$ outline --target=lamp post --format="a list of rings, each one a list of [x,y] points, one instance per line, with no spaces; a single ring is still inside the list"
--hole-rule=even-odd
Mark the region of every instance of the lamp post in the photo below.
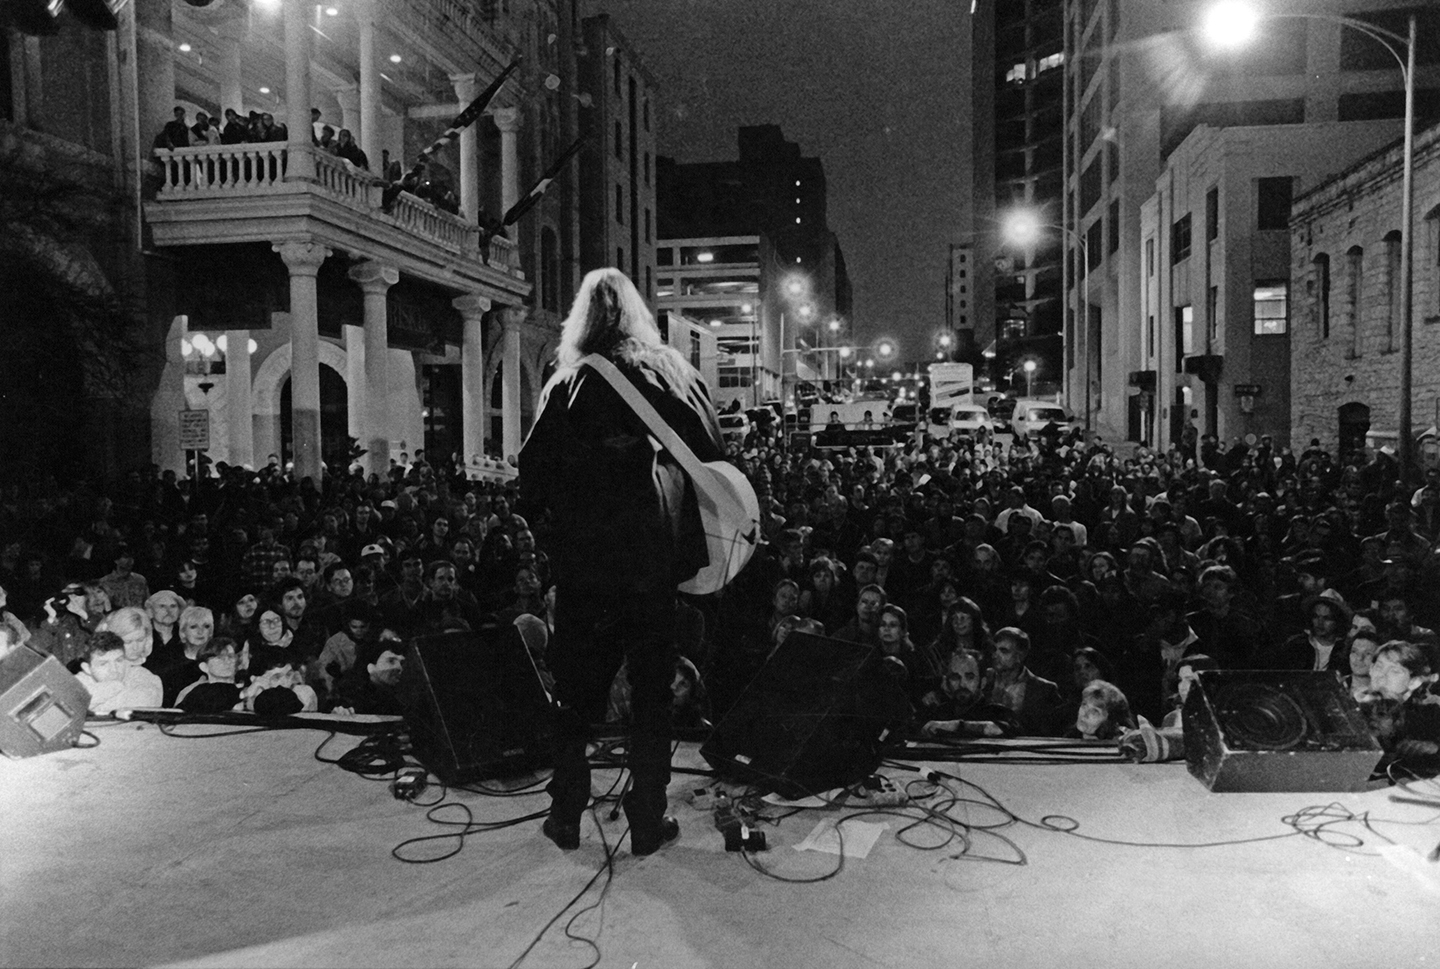
[[[1033,375],[1037,368],[1036,360],[1028,359],[1023,363],[1023,369],[1026,375],[1027,388],[1026,395],[1027,399],[1033,398]]]
[[[1405,96],[1401,220],[1401,320],[1400,398],[1398,402],[1397,429],[1401,484],[1409,481],[1414,458],[1414,444],[1412,434],[1413,359],[1413,185],[1415,72],[1417,16],[1410,12],[1406,36],[1353,17],[1319,13],[1285,13],[1263,14],[1264,19],[1311,19],[1331,22],[1354,30],[1378,42],[1395,58],[1401,69]],[[1218,46],[1236,48],[1253,39],[1262,15],[1240,0],[1227,0],[1213,6],[1204,20],[1205,35]]]
[[[1005,235],[1012,245],[1026,247],[1033,246],[1039,237],[1040,230],[1047,229],[1058,231],[1072,239],[1078,246],[1082,256],[1082,304],[1076,329],[1077,342],[1081,349],[1080,368],[1084,385],[1084,424],[1087,440],[1090,434],[1092,417],[1091,362],[1089,334],[1089,261],[1087,240],[1079,233],[1060,224],[1039,222],[1033,212],[1018,210],[1013,212],[1005,219],[1003,226]],[[1027,395],[1030,390],[1027,381]]]

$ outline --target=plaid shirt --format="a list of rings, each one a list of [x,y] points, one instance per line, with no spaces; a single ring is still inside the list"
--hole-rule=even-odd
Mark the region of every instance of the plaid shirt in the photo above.
[[[275,562],[290,560],[290,550],[277,540],[269,544],[259,543],[252,546],[246,553],[242,561],[242,570],[247,581],[258,587],[264,588],[272,585]]]

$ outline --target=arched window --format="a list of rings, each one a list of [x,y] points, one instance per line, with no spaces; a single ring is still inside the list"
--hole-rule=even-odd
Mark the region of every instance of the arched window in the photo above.
[[[1328,339],[1330,334],[1330,260],[1327,254],[1321,253],[1312,258],[1312,274],[1308,284],[1314,303],[1318,328],[1318,334],[1321,339]]]
[[[1397,350],[1397,338],[1401,309],[1401,234],[1399,230],[1393,230],[1384,236],[1385,254],[1385,297],[1384,304],[1386,312],[1386,350],[1391,351]]]
[[[1351,342],[1347,355],[1352,358],[1361,356],[1363,349],[1363,306],[1362,301],[1364,262],[1364,252],[1361,246],[1353,246],[1346,253],[1345,299],[1347,319],[1350,325],[1350,336]]]
[[[547,225],[541,232],[541,304],[543,309],[558,312],[560,308],[560,263],[556,233]]]

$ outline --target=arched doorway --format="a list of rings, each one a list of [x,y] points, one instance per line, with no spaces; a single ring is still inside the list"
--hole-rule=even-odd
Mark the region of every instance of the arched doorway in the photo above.
[[[1363,403],[1351,402],[1338,407],[1338,443],[1339,457],[1342,464],[1365,448],[1367,434],[1371,425],[1370,408]]]
[[[338,371],[325,364],[319,366],[320,386],[320,404],[321,456],[328,473],[344,473],[349,466],[348,405],[346,383]],[[290,378],[287,374],[281,387],[280,402],[281,458],[285,464],[293,459],[292,391]]]

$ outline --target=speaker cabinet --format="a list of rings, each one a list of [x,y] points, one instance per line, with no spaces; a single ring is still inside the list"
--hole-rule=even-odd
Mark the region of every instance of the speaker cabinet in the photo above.
[[[424,765],[448,784],[463,784],[482,779],[527,773],[544,763],[547,744],[543,740],[549,721],[549,700],[530,654],[514,625],[488,626],[476,631],[455,631],[415,638],[409,648],[399,693],[414,753]]]
[[[22,758],[73,747],[83,728],[91,697],[84,686],[54,657],[21,647],[0,660],[0,751],[11,757]]]
[[[1363,792],[1382,752],[1355,700],[1332,672],[1211,670],[1200,672],[1182,710],[1187,765],[1191,773],[1214,792]]]
[[[745,781],[794,799],[856,782],[873,773],[879,765],[883,743],[907,722],[911,711],[903,686],[881,669],[877,648],[793,631],[744,691],[701,748],[700,754],[722,775]]]

